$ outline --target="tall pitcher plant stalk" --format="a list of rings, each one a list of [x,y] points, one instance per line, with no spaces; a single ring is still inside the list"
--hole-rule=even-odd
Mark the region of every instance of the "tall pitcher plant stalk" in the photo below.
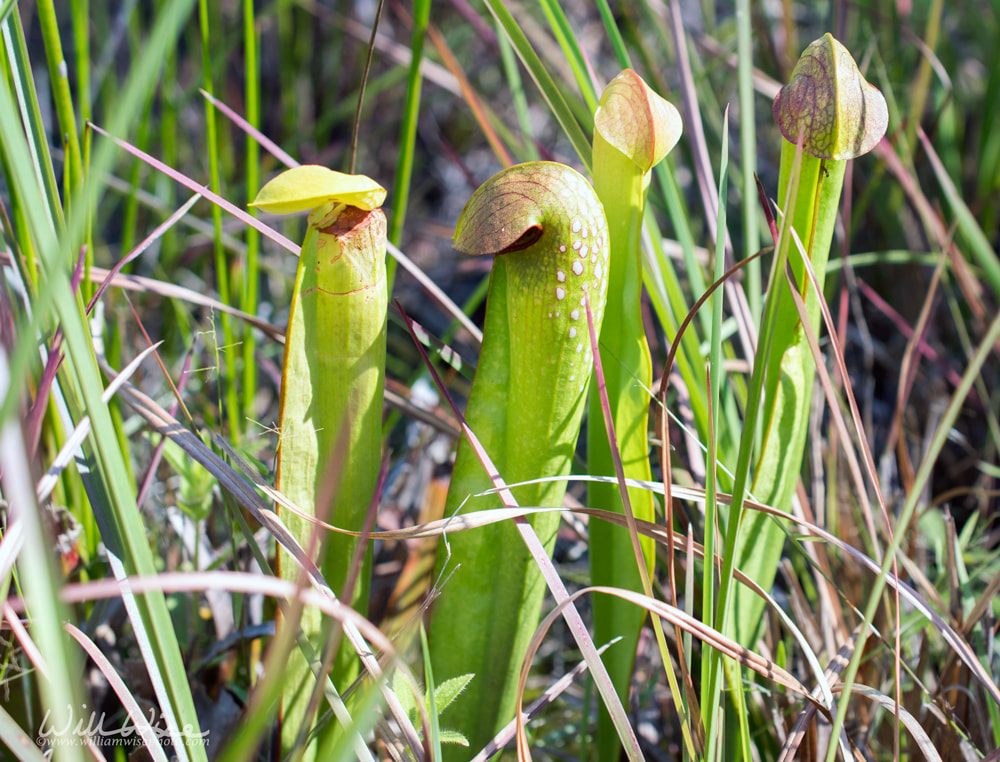
[[[652,91],[635,71],[624,70],[603,91],[595,117],[593,156],[594,188],[606,211],[610,238],[610,261],[607,314],[600,333],[601,362],[625,477],[651,481],[648,427],[652,365],[641,314],[642,276],[640,245],[644,205],[652,170],[678,142],[682,131],[681,117],[671,104]],[[593,584],[617,587],[643,592],[638,565],[643,562],[651,574],[655,549],[648,537],[641,541],[643,560],[637,559],[626,529],[596,520],[590,524],[590,563]],[[592,601],[596,642],[605,643],[620,635],[622,641],[611,647],[603,659],[623,702],[627,697],[636,649],[645,611],[614,596],[595,596]],[[588,467],[591,474],[612,475],[615,471],[598,395],[592,394],[588,422]],[[588,503],[595,508],[625,512],[618,485],[594,483],[589,488]],[[609,715],[601,708],[599,732],[601,759],[616,759],[620,745]],[[628,495],[632,513],[638,519],[654,522],[654,499],[649,490],[629,488]]]
[[[773,113],[783,136],[777,203],[786,206],[771,282],[758,362],[765,362],[763,422],[763,443],[751,489],[756,500],[788,512],[801,469],[807,430],[815,368],[808,341],[783,273],[788,262],[804,301],[814,336],[819,328],[819,297],[806,277],[804,264],[789,231],[794,229],[822,289],[847,161],[870,151],[884,136],[889,118],[883,95],[865,80],[848,50],[828,33],[805,48],[788,83],[774,100]],[[727,536],[727,554],[743,572],[767,590],[772,586],[783,543],[783,529],[762,513],[751,513],[737,523],[739,538],[731,526]],[[735,593],[734,630],[740,643],[750,648],[761,632],[763,601],[744,587]],[[741,495],[746,482],[737,480],[733,493]],[[801,160],[796,160],[798,142],[802,145]]]
[[[608,281],[608,233],[604,212],[590,184],[572,168],[548,161],[514,166],[492,177],[471,196],[458,221],[453,244],[462,253],[494,256],[481,354],[465,418],[506,483],[568,474],[578,436],[593,364],[587,317],[588,304],[599,331]],[[473,750],[483,747],[514,714],[518,670],[537,623],[545,585],[518,533],[510,522],[450,535],[438,553],[438,573],[454,570],[432,610],[429,637],[433,675],[439,680],[472,673],[476,676],[450,712],[450,722],[469,738]],[[459,446],[445,513],[501,507],[498,497],[468,498],[493,486],[468,441]],[[517,486],[513,496],[524,506],[561,506],[566,481]],[[551,555],[560,516],[545,512],[532,518],[535,532]]]
[[[347,175],[317,166],[301,166],[280,174],[261,189],[253,205],[267,212],[290,213],[311,210],[299,260],[286,338],[281,391],[277,483],[279,491],[306,513],[344,529],[360,531],[372,500],[380,469],[387,310],[385,258],[386,246],[386,218],[380,208],[387,192],[365,176]],[[370,549],[364,553],[361,570],[349,585],[357,541],[343,534],[318,534],[314,522],[278,508],[283,520],[304,549],[314,548],[318,567],[333,591],[354,608],[366,613],[371,563]],[[298,650],[289,661],[282,704],[282,756],[297,749],[313,724],[312,698],[316,684],[311,667]],[[299,623],[283,621],[284,626],[300,626],[319,660],[329,638],[331,624],[314,609],[305,609]],[[345,688],[359,673],[357,655],[343,642],[333,661],[332,674],[336,688]],[[305,758],[323,758],[326,745],[333,737],[332,725],[307,746]],[[289,555],[279,549],[278,568],[282,579],[297,580],[302,572]]]

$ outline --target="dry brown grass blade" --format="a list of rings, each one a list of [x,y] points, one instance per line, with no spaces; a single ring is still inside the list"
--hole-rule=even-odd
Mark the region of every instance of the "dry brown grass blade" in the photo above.
[[[777,762],[791,762],[798,758],[798,748],[816,714],[815,707],[812,704],[805,706],[797,718],[792,730],[783,746]],[[825,671],[825,676],[830,684],[835,684],[837,680],[849,663],[850,657],[857,644],[858,629],[856,628],[845,641],[831,660]]]
[[[896,406],[885,450],[889,453],[895,446],[899,465],[900,476],[903,483],[904,491],[909,492],[913,489],[914,471],[906,443],[902,438],[903,424],[903,416],[916,380],[918,365],[917,348],[925,334],[943,268],[944,260],[942,257],[938,262],[933,272],[912,337],[908,340],[901,363]]]
[[[36,485],[36,495],[39,503],[44,503],[51,495],[57,484],[61,474],[71,463],[91,428],[89,416],[84,416],[78,423]],[[155,351],[159,343],[148,347],[137,355],[120,373],[113,377],[101,396],[102,402],[109,404],[119,389],[132,375],[147,356]]]
[[[230,214],[293,254],[298,255],[300,248],[286,237],[261,222],[227,200],[152,156],[122,139],[112,135],[94,123],[89,123],[89,127],[99,134],[111,140],[122,149],[194,192],[203,196]]]
[[[470,333],[477,343],[481,344],[483,339],[482,331],[455,303],[439,286],[399,249],[389,241],[387,245],[387,250],[393,257],[416,281],[449,318],[457,321]]]
[[[110,286],[136,292],[150,293],[187,302],[221,312],[230,314],[260,330],[271,339],[283,343],[285,338],[283,330],[262,319],[233,307],[209,296],[176,284],[143,276],[124,274],[115,274],[110,281]],[[90,272],[91,281],[100,283],[108,276],[110,271],[104,268],[93,266]]]
[[[871,687],[856,682],[851,688],[851,693],[866,697],[887,711],[893,711],[896,717],[910,733],[920,752],[928,762],[941,762],[942,759],[935,746],[927,735],[917,718],[892,698]]]
[[[250,137],[257,141],[261,146],[288,168],[299,166],[299,162],[281,148],[263,133],[248,122],[226,104],[204,89],[198,88],[203,97],[220,111]]]
[[[348,606],[331,597],[318,587],[302,588],[294,583],[271,576],[243,572],[216,570],[208,572],[166,572],[150,577],[129,577],[130,593],[141,594],[152,591],[167,593],[187,593],[219,590],[233,593],[260,594],[280,600],[294,600],[319,609],[327,615],[344,623],[346,630],[354,629],[376,649],[402,671],[412,685],[418,684],[403,660],[398,660],[395,646],[377,627]],[[117,598],[122,595],[122,588],[115,579],[103,579],[87,582],[66,584],[59,593],[63,603],[72,604],[86,603],[101,599]],[[11,598],[8,602],[13,611],[24,611],[24,601],[19,598]],[[423,745],[417,741],[416,753],[420,754]]]
[[[994,701],[1000,704],[1000,690],[991,676],[979,662],[978,655],[965,639],[948,622],[909,585],[890,572],[886,576],[886,582],[893,590],[898,589],[900,597],[933,625],[958,658],[975,677]],[[747,499],[746,508],[767,513],[779,519],[792,522],[802,530],[829,544],[854,560],[862,568],[877,576],[881,570],[879,563],[826,530],[804,519]],[[569,509],[521,507],[525,515],[542,510],[572,510],[576,513],[624,526],[624,517],[616,513],[590,508]],[[639,533],[650,537],[667,548],[669,539],[665,526],[637,520],[636,527]],[[705,493],[702,489],[673,485],[672,493],[678,499],[696,502],[705,501]],[[629,487],[656,489],[662,485],[626,480]],[[685,539],[679,536],[674,539],[674,552],[685,552]],[[413,531],[414,536],[424,531],[423,526],[393,534],[394,539]],[[720,493],[717,499],[727,506],[731,501],[731,495]],[[735,579],[743,584],[750,584],[749,580],[737,569]],[[701,557],[703,548],[695,543],[695,553]],[[374,533],[372,538],[378,538],[380,534]],[[507,519],[510,515],[504,514],[502,519]],[[716,563],[722,563],[717,555]]]

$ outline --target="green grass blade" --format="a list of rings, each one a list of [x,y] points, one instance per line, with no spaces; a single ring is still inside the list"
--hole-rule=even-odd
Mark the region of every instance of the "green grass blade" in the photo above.
[[[617,25],[610,7],[607,0],[597,0],[597,8],[605,27],[608,37],[611,42],[619,68],[624,69],[629,68],[633,68],[629,54],[626,47],[625,42]]]
[[[502,0],[486,0],[488,8],[509,39],[522,63],[527,69],[550,109],[573,146],[582,165],[589,171],[591,163],[591,147],[589,141],[558,86],[551,77],[522,30]]]
[[[77,300],[70,291],[67,270],[72,241],[79,240],[79,232],[86,226],[85,211],[89,205],[81,197],[70,207],[73,213],[63,242],[57,241],[53,220],[47,215],[40,175],[27,159],[31,154],[24,135],[14,117],[13,97],[5,82],[0,90],[0,137],[7,153],[8,184],[19,187],[22,198],[37,198],[41,203],[24,205],[33,244],[41,254],[42,269],[53,293],[54,308],[64,332],[66,352],[65,377],[92,423],[92,432],[83,449],[93,467],[89,478],[91,502],[104,532],[104,541],[130,574],[154,574],[156,569],[136,504],[132,486],[106,404],[101,400],[102,384]],[[144,631],[152,644],[148,667],[164,683],[160,701],[174,731],[185,725],[198,728],[187,677],[163,595],[152,594],[136,599],[140,618],[132,623],[135,631]],[[149,92],[167,47],[174,44],[182,22],[190,12],[192,2],[177,2],[159,20],[140,59],[136,60],[111,121],[121,130],[135,113],[144,93]],[[95,160],[94,176],[100,177],[109,165],[112,147],[108,146]],[[204,750],[192,745],[186,753],[196,760],[204,759]],[[97,186],[89,183],[84,188],[93,193]]]
[[[44,189],[43,197],[46,208],[56,230],[62,230],[64,217],[60,194],[46,140],[46,131],[41,115],[19,14],[13,14],[4,21],[2,29],[7,63],[12,77],[12,85],[18,108],[28,141],[31,166],[40,187]],[[16,192],[19,186],[13,186],[11,192]],[[29,271],[32,276],[36,274],[33,268]],[[34,257],[33,250],[27,256]]]
[[[737,58],[738,64],[740,155],[742,174],[743,258],[752,256],[760,245],[758,200],[755,182],[756,158],[755,92],[753,88],[753,50],[751,32],[751,9],[749,0],[737,0],[736,9],[738,52]],[[745,289],[751,314],[755,322],[759,324],[762,297],[761,266],[759,260],[754,260],[747,265],[747,280]]]
[[[705,562],[703,568],[702,593],[702,612],[713,612],[716,608],[716,568],[713,562],[716,552],[716,537],[719,531],[717,494],[718,430],[718,417],[723,379],[722,358],[722,322],[724,297],[719,290],[710,296],[712,327],[710,336],[711,346],[709,357],[710,407],[716,417],[708,443],[709,449],[706,473],[705,525],[703,542]],[[723,159],[720,166],[718,230],[726,230],[725,175],[728,144],[723,141]],[[725,238],[721,235],[716,237],[714,276],[713,280],[717,281],[723,276],[725,269]],[[702,708],[706,737],[717,738],[717,712],[706,712],[706,701],[703,695]],[[702,674],[709,674],[712,658],[712,649],[704,649],[702,653]],[[728,124],[728,109],[725,117]]]
[[[69,85],[69,76],[60,38],[58,20],[52,0],[38,0],[38,11],[54,98],[60,131],[63,136],[69,161],[69,177],[68,190],[77,188],[83,180],[83,166],[75,112]]]
[[[930,160],[933,169],[957,220],[960,233],[968,242],[971,251],[996,295],[1000,296],[1000,259],[963,199],[961,194],[951,179],[926,136],[921,129],[919,136]]]
[[[412,178],[423,79],[421,73],[424,42],[429,21],[431,0],[413,0],[413,27],[411,35],[411,56],[407,79],[406,99],[404,104],[398,144],[399,154],[396,164],[396,174],[391,197],[392,201],[388,238],[393,245],[400,245],[407,209]],[[395,260],[391,258],[387,266],[388,290],[392,292],[396,266]]]
[[[798,190],[798,165],[801,159],[801,150],[797,155],[796,165],[791,174],[791,183],[785,201],[786,210],[776,256],[773,262],[764,308],[763,324],[758,341],[748,393],[748,402],[740,435],[731,501],[724,534],[723,566],[720,575],[720,585],[714,617],[715,629],[724,634],[731,632],[731,598],[733,594],[733,572],[736,562],[736,548],[745,511],[744,501],[747,496],[751,466],[764,387],[766,360],[771,350],[780,292],[778,286],[788,259],[788,236],[785,230],[791,223]],[[721,691],[721,655],[713,651],[707,678],[703,681],[702,706],[706,728],[717,727],[717,716]],[[717,737],[713,734],[707,736],[707,759],[715,759]]]
[[[260,67],[258,59],[258,34],[253,0],[243,0],[243,24],[246,120],[254,128],[260,127]],[[241,270],[242,278],[241,309],[248,314],[257,314],[259,286],[259,235],[255,229],[248,227],[246,233],[247,250],[245,265]],[[255,331],[244,329],[242,341],[242,382],[240,388],[240,397],[243,401],[242,412],[244,419],[256,420],[254,405],[257,387],[256,336]],[[256,194],[259,186],[259,143],[248,135],[245,141],[245,156],[243,168],[247,201]]]
[[[540,158],[538,149],[534,140],[534,131],[531,124],[528,108],[528,104],[514,51],[510,41],[504,33],[498,19],[494,18],[494,26],[497,32],[497,41],[499,46],[506,80],[510,90],[521,133],[524,139],[524,155],[526,160],[534,161]]]
[[[541,7],[549,23],[557,42],[567,61],[583,96],[587,111],[593,113],[597,106],[597,96],[595,86],[589,74],[586,59],[578,43],[577,35],[573,30],[566,16],[557,0],[541,0]]]
[[[75,648],[65,636],[62,626],[67,614],[58,597],[60,582],[52,565],[51,541],[43,524],[43,514],[35,499],[35,491],[31,476],[33,471],[21,427],[16,419],[4,419],[0,424],[0,458],[4,464],[2,480],[4,498],[17,508],[12,514],[4,542],[15,542],[14,526],[19,526],[24,545],[16,559],[31,626],[31,635],[45,663],[46,671],[39,676],[42,704],[51,714],[46,717],[49,728],[68,728],[80,721],[85,705],[76,676],[81,668]],[[20,396],[20,390],[12,388],[6,347],[0,347],[0,397]],[[58,748],[64,759],[85,760],[82,744],[71,744]],[[12,728],[5,728],[5,735],[17,735]]]
[[[230,316],[224,312],[218,315],[223,334],[221,348],[216,340],[216,355],[222,351],[220,394],[221,416],[227,421],[230,435],[235,442],[239,441],[243,429],[235,383],[237,350]],[[214,95],[213,54],[211,28],[215,28],[218,36],[221,26],[210,12],[219,10],[207,0],[199,0],[199,21],[201,40],[202,87],[210,95]],[[211,209],[214,231],[213,246],[216,282],[220,300],[226,304],[233,304],[228,260],[222,241],[222,210],[214,204]],[[204,105],[205,121],[205,137],[209,170],[209,188],[216,194],[220,193],[221,186],[219,140],[217,122],[214,108],[207,100]],[[214,45],[219,45],[223,42],[217,36]]]
[[[428,705],[427,709],[430,721],[430,742],[432,758],[436,760],[442,759],[441,740],[441,733],[439,715],[440,711],[437,706],[437,698],[438,686],[435,680],[432,665],[429,646],[425,627],[421,623],[420,630],[420,637],[421,651],[423,655],[423,662]]]

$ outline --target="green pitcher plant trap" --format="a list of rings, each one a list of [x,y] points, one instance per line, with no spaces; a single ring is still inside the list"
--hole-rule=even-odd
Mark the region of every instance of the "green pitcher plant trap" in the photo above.
[[[380,207],[387,192],[367,176],[341,174],[320,166],[302,166],[285,171],[262,187],[252,206],[279,215],[309,210],[308,226],[299,259],[286,337],[280,403],[277,489],[306,513],[342,529],[361,531],[373,497],[382,458],[382,413],[385,367],[387,305],[385,258],[387,221]],[[364,552],[360,572],[349,586],[358,540],[338,533],[318,532],[315,523],[279,507],[279,514],[303,548],[314,549],[317,566],[334,592],[363,614],[367,611],[371,558],[370,548]],[[288,664],[287,691],[282,700],[282,750],[285,755],[300,745],[313,724],[315,680],[309,663],[299,651],[294,651]],[[332,633],[331,622],[312,609],[304,610],[299,625],[319,660]],[[359,675],[357,654],[343,641],[333,660],[332,679],[340,691]],[[298,580],[302,572],[289,554],[279,550],[278,569],[282,579]],[[332,731],[326,728],[306,749],[307,758],[321,757]]]
[[[488,296],[483,344],[465,418],[506,483],[568,474],[579,433],[593,364],[587,316],[588,305],[598,329],[603,315],[608,279],[609,234],[602,205],[588,182],[572,168],[548,161],[512,166],[489,179],[471,196],[458,221],[452,245],[461,253],[494,256]],[[514,714],[517,674],[539,616],[545,585],[514,526],[506,523],[450,535],[438,550],[438,572],[454,570],[432,609],[429,638],[434,675],[440,680],[474,672],[475,677],[450,712],[451,722],[468,737],[473,748],[481,748]],[[470,445],[461,441],[446,504],[446,514],[501,506],[499,497],[470,498],[493,486]],[[515,487],[514,496],[522,506],[560,506],[566,489],[565,480]],[[533,516],[534,530],[551,555],[560,518],[555,512]]]

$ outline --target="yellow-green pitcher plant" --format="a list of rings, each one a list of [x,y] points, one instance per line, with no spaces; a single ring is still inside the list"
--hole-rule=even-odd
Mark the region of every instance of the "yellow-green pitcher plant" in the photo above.
[[[593,364],[587,314],[588,307],[599,331],[607,290],[609,238],[603,207],[588,182],[575,170],[557,163],[535,162],[510,167],[488,180],[471,196],[458,221],[452,245],[462,253],[494,256],[481,354],[467,408],[466,420],[506,483],[568,474],[579,433]],[[474,672],[475,678],[449,711],[449,723],[468,736],[473,749],[482,748],[513,715],[518,672],[539,615],[545,584],[513,525],[506,523],[450,535],[439,549],[438,571],[452,572],[430,613],[430,646],[434,677],[440,680]],[[493,486],[467,440],[459,446],[445,513],[500,507],[499,497],[469,498]],[[548,481],[514,488],[513,494],[522,506],[561,506],[566,481]],[[559,520],[558,513],[543,513],[531,518],[536,533],[551,555]]]
[[[278,490],[305,513],[344,529],[360,531],[370,506],[380,470],[387,311],[386,274],[386,219],[380,207],[387,192],[367,176],[341,174],[323,167],[305,165],[285,171],[263,187],[252,205],[264,211],[282,214],[309,210],[308,226],[298,264],[286,338],[281,388],[277,480]],[[316,524],[296,514],[278,508],[283,520],[304,549],[314,549],[317,565],[334,592],[363,614],[367,611],[371,558],[370,548],[364,552],[360,572],[354,562],[358,540],[338,533],[318,533]],[[315,680],[309,662],[296,650],[289,661],[282,707],[282,756],[296,750],[312,727]],[[319,660],[323,654],[332,627],[316,610],[305,609],[299,623],[284,621],[285,626],[300,626]],[[344,642],[333,660],[332,675],[336,687],[343,690],[359,673],[358,658]],[[282,579],[297,580],[302,572],[288,553],[279,550],[278,567]],[[321,758],[332,729],[324,729],[306,748],[306,758]],[[358,571],[348,595],[346,591],[352,571]]]
[[[829,33],[807,46],[794,69],[790,83],[781,90],[774,101],[773,112],[783,137],[777,201],[791,217],[790,221],[822,289],[847,161],[870,151],[885,134],[888,120],[884,96],[864,79],[850,53]],[[766,358],[763,419],[764,441],[750,491],[758,501],[788,511],[801,469],[816,367],[800,319],[781,269],[771,281],[777,297],[770,331],[770,348]],[[754,513],[746,518],[737,547],[736,565],[766,589],[771,587],[782,549],[782,528],[762,514]],[[819,298],[805,274],[805,267],[789,234],[779,241],[779,257],[788,261],[806,305],[814,336],[819,328]],[[749,645],[760,628],[763,600],[749,593],[736,595],[735,625],[742,644]],[[801,138],[803,146],[798,175],[794,176],[796,144]],[[790,197],[789,188],[797,185],[797,191]]]
[[[744,513],[742,503],[748,488],[756,500],[788,512],[800,473],[807,432],[816,366],[784,273],[789,266],[805,304],[812,335],[817,335],[820,314],[819,297],[806,275],[804,263],[791,234],[793,229],[822,289],[847,161],[871,150],[885,135],[888,117],[884,96],[864,79],[850,53],[828,33],[806,47],[792,73],[791,81],[776,96],[772,111],[783,136],[777,203],[783,210],[751,385],[751,399],[763,399],[763,406],[747,409],[733,489],[733,504],[726,532],[724,563],[715,626],[732,635],[743,645],[751,649],[762,631],[764,601],[747,588],[731,586],[734,565],[767,591],[772,587],[785,536],[781,527],[763,513]],[[759,419],[764,432],[751,481],[748,463]],[[709,694],[718,695],[720,674],[716,660],[711,669]],[[716,700],[708,699],[703,710],[713,712]]]
[[[600,337],[601,363],[625,477],[651,482],[648,429],[652,365],[641,314],[642,278],[640,247],[644,205],[652,170],[676,144],[682,132],[681,118],[675,107],[650,89],[638,74],[628,68],[606,86],[596,111],[592,163],[595,189],[608,217],[610,248],[608,302]],[[622,700],[627,698],[634,658],[645,611],[615,596],[593,597],[595,639],[600,645],[620,636],[623,640],[608,650],[603,659]],[[626,529],[595,520],[589,526],[591,583],[643,592],[636,556]],[[598,395],[592,393],[588,421],[588,471],[594,475],[611,476],[615,471]],[[592,507],[623,512],[624,507],[617,484],[591,483],[587,500]],[[617,758],[620,744],[608,713],[600,709],[599,742],[601,760]],[[631,511],[638,520],[654,521],[654,500],[650,490],[628,488]],[[645,537],[641,543],[646,568],[651,574],[654,556],[653,542]]]

